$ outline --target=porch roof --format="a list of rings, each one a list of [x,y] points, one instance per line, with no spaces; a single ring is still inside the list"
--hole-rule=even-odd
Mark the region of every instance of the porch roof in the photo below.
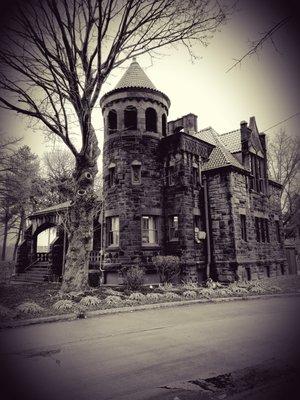
[[[72,201],[68,201],[61,203],[35,212],[29,215],[28,217],[29,219],[34,218],[41,215],[46,214],[58,212],[66,209],[70,206],[71,202]]]

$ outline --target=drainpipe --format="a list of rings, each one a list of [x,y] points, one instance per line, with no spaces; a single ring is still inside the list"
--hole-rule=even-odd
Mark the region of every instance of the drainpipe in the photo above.
[[[206,236],[207,252],[207,256],[206,275],[207,279],[210,278],[211,262],[211,252],[210,231],[209,220],[208,201],[208,197],[207,180],[206,176],[203,176],[204,199],[205,218],[206,230]]]
[[[100,242],[100,263],[99,268],[101,273],[100,278],[100,285],[101,287],[103,283],[104,271],[103,267],[104,251],[103,238],[104,222],[105,218],[104,217],[104,202],[102,202],[102,208],[100,216],[101,218],[101,223]]]
[[[64,276],[65,266],[66,256],[65,252],[66,254],[66,227],[64,227],[63,230],[63,251],[62,268],[62,277]]]

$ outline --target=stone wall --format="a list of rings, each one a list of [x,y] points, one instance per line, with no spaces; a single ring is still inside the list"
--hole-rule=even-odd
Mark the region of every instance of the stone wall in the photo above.
[[[208,196],[210,219],[211,241],[212,258],[211,275],[213,279],[217,279],[221,281],[234,281],[235,277],[236,263],[235,230],[235,226],[232,217],[232,203],[231,184],[230,179],[231,177],[229,169],[224,169],[211,172],[212,173],[207,174]]]

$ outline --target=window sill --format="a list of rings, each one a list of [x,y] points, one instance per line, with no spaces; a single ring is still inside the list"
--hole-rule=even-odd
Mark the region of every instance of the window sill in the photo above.
[[[142,248],[159,248],[160,246],[161,245],[157,244],[152,243],[154,244],[148,243],[142,243]]]
[[[111,246],[107,246],[105,250],[119,250],[119,245],[109,245]]]

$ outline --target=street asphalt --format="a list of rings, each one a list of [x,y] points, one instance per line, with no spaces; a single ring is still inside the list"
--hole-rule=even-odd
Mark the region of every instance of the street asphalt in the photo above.
[[[195,379],[204,379],[250,367],[261,363],[298,365],[299,355],[300,326],[299,321],[300,297],[290,297],[212,304],[197,304],[187,306],[103,316],[95,318],[38,325],[0,331],[1,352],[0,356],[1,374],[1,390],[0,397],[4,400],[20,399],[33,400],[105,400],[114,399],[119,400],[174,399],[178,397],[169,388],[176,387],[176,382],[185,382]]]

